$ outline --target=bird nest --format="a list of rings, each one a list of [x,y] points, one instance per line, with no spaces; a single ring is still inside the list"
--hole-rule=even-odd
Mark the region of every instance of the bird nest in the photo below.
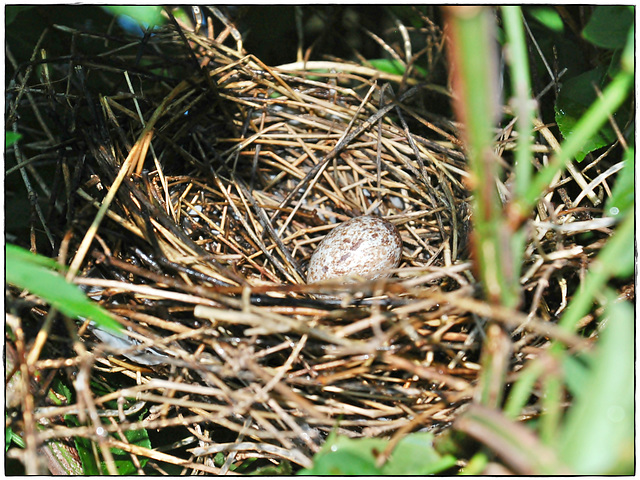
[[[34,408],[41,441],[79,436],[144,457],[200,472],[223,473],[235,462],[254,457],[306,467],[331,431],[350,436],[399,436],[421,428],[439,432],[474,395],[485,306],[473,299],[476,287],[465,254],[468,218],[465,164],[452,122],[424,111],[423,104],[442,91],[357,64],[336,61],[269,67],[234,43],[230,25],[216,38],[169,26],[140,41],[66,30],[62,32],[82,41],[102,41],[104,52],[89,56],[75,51],[72,62],[43,61],[49,69],[40,88],[29,87],[27,71],[17,77],[16,95],[25,94],[29,102],[13,101],[9,116],[31,109],[47,112],[43,137],[21,147],[24,155],[56,160],[47,226],[52,255],[80,268],[75,281],[126,327],[119,336],[84,321],[76,332],[52,331],[36,368],[49,372],[66,372],[77,393],[76,403],[49,408],[45,399]],[[401,264],[389,278],[351,283],[305,284],[306,264],[320,241],[337,223],[365,214],[381,216],[397,226],[404,244]],[[116,433],[144,429],[154,436],[154,450],[126,443]],[[45,312],[40,305],[23,318],[24,325],[39,325]],[[62,415],[78,415],[77,428],[64,423]],[[111,435],[96,438],[96,427]]]

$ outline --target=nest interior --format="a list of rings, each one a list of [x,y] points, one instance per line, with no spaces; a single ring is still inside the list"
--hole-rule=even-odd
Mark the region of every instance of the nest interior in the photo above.
[[[70,428],[55,420],[89,406],[101,414],[92,419],[109,432],[143,428],[178,436],[157,440],[171,446],[188,437],[180,462],[196,472],[223,473],[230,467],[213,462],[221,451],[230,462],[252,457],[307,467],[331,431],[350,436],[391,436],[421,429],[439,432],[473,396],[482,337],[481,308],[473,299],[476,287],[467,257],[469,221],[465,163],[453,122],[424,110],[430,97],[446,94],[434,86],[339,60],[271,67],[245,52],[232,24],[213,36],[170,25],[143,39],[64,30],[81,47],[85,41],[101,43],[102,53],[41,61],[48,69],[35,86],[24,69],[16,76],[8,116],[19,124],[34,111],[43,133],[33,133],[15,156],[38,178],[38,168],[53,175],[46,207],[42,250],[79,269],[75,282],[127,327],[119,337],[85,322],[70,333],[62,326],[52,332],[38,365],[41,370],[68,373],[75,388],[92,391],[76,404],[50,408],[43,397],[34,412],[49,425],[39,433],[41,440],[91,435],[85,427]],[[306,266],[315,247],[335,224],[366,213],[385,217],[399,228],[404,244],[402,263],[391,278],[370,282],[305,284]],[[39,325],[46,310],[31,305],[27,323]],[[435,34],[429,54],[441,52],[442,39]],[[535,334],[514,347],[524,349],[539,340]],[[108,207],[96,230],[91,227],[103,205]],[[115,412],[107,406],[120,398],[122,408]],[[165,459],[180,457],[177,446]],[[513,355],[513,369],[525,356]],[[79,344],[92,353],[79,355]]]

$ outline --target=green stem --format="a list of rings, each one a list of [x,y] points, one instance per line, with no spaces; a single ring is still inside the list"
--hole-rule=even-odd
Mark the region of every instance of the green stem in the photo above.
[[[510,68],[512,82],[513,97],[512,102],[514,113],[517,117],[516,126],[517,134],[517,147],[515,151],[515,194],[517,198],[522,197],[528,189],[531,181],[533,163],[532,144],[533,119],[535,112],[535,104],[531,97],[530,75],[527,50],[522,20],[521,8],[517,6],[502,6],[502,13],[507,39],[507,62]]]
[[[558,439],[558,431],[561,425],[564,388],[561,373],[548,373],[546,378],[544,379],[542,404],[543,406],[543,413],[540,418],[540,438],[543,443],[550,446],[554,445]]]
[[[506,416],[512,419],[516,419],[521,414],[522,410],[529,400],[535,384],[545,370],[543,362],[538,359],[532,361],[523,368],[512,388],[507,398],[503,411]]]
[[[456,116],[464,126],[463,133],[472,176],[474,221],[473,250],[487,298],[491,302],[513,307],[519,302],[518,268],[511,254],[511,237],[508,230],[502,204],[498,195],[496,184],[501,175],[501,170],[493,145],[494,132],[498,117],[498,71],[496,49],[494,13],[491,9],[479,6],[467,7],[446,7],[450,35],[449,52],[453,77]]]

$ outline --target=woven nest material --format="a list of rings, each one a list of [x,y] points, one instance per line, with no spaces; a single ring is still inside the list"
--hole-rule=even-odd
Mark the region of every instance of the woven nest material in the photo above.
[[[50,222],[55,253],[65,252],[82,267],[75,281],[127,326],[122,343],[85,321],[77,333],[92,354],[89,362],[72,353],[69,343],[59,342],[59,357],[40,361],[40,368],[78,368],[108,387],[105,394],[92,393],[82,401],[92,403],[106,431],[184,427],[193,435],[185,468],[220,473],[212,458],[221,451],[230,458],[263,457],[307,467],[331,430],[354,437],[402,434],[423,428],[437,432],[454,420],[457,410],[473,397],[481,338],[478,317],[487,313],[473,297],[476,287],[466,257],[468,218],[465,164],[452,123],[419,108],[432,90],[361,66],[338,62],[270,68],[235,45],[168,27],[146,40],[110,45],[101,56],[50,65],[50,81],[30,99],[57,119],[53,137],[40,143],[43,154],[53,152],[64,181],[65,198],[52,198]],[[392,277],[372,282],[305,284],[306,266],[315,247],[337,223],[366,213],[385,217],[399,228],[404,244],[402,263]],[[54,421],[40,434],[42,439],[91,435],[89,428],[56,427]],[[79,404],[38,411],[38,419],[53,419],[87,405]],[[97,232],[90,227],[109,193],[116,193]],[[122,399],[122,411],[106,413],[106,401]],[[104,86],[120,93],[102,96]]]

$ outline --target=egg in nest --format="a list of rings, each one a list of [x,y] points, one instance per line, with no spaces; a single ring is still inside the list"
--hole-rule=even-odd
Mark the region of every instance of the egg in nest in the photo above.
[[[313,283],[333,278],[358,276],[368,279],[374,279],[387,276],[390,270],[399,266],[402,255],[402,240],[397,228],[392,224],[382,218],[373,216],[363,216],[354,218],[335,227],[322,241],[310,259],[307,276],[307,283]]]

